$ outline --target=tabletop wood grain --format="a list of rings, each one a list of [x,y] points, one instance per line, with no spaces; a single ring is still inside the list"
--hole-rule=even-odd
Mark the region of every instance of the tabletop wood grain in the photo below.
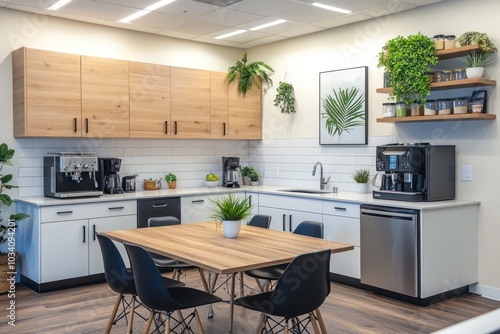
[[[242,225],[239,236],[233,239],[225,237],[221,228],[214,222],[205,222],[201,223],[125,230],[117,230],[102,233],[116,241],[142,246],[147,250],[183,261],[209,271],[220,274],[226,274],[278,264],[289,262],[299,255],[305,253],[328,249],[334,253],[348,251],[355,248],[351,245],[343,244],[316,238],[309,237],[286,232],[270,230],[246,225]]]

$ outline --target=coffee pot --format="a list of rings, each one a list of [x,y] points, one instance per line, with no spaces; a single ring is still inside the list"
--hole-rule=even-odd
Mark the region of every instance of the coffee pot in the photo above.
[[[131,176],[124,176],[122,180],[122,187],[125,192],[134,192],[136,189],[136,176],[138,175],[133,175]]]

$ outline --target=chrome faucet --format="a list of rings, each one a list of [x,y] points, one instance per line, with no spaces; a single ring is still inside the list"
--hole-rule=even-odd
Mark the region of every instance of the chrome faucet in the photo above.
[[[327,178],[329,179],[325,179],[323,176],[323,168],[322,164],[318,161],[314,166],[313,169],[312,174],[314,177],[318,164],[320,167],[320,190],[325,190],[325,189],[327,185],[330,180],[330,177]]]

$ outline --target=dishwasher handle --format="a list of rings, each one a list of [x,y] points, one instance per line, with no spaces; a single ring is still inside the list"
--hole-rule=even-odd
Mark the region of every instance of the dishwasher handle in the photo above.
[[[406,219],[413,219],[415,215],[414,214],[397,212],[391,211],[373,210],[369,209],[365,209],[361,208],[361,214],[375,215],[379,216],[390,217],[396,217]]]

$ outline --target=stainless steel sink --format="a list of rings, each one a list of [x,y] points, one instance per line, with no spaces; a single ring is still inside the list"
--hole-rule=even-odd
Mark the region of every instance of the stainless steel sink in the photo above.
[[[325,190],[307,189],[283,189],[281,190],[276,190],[278,191],[296,193],[315,194],[323,194],[330,193],[333,191],[331,190]]]

